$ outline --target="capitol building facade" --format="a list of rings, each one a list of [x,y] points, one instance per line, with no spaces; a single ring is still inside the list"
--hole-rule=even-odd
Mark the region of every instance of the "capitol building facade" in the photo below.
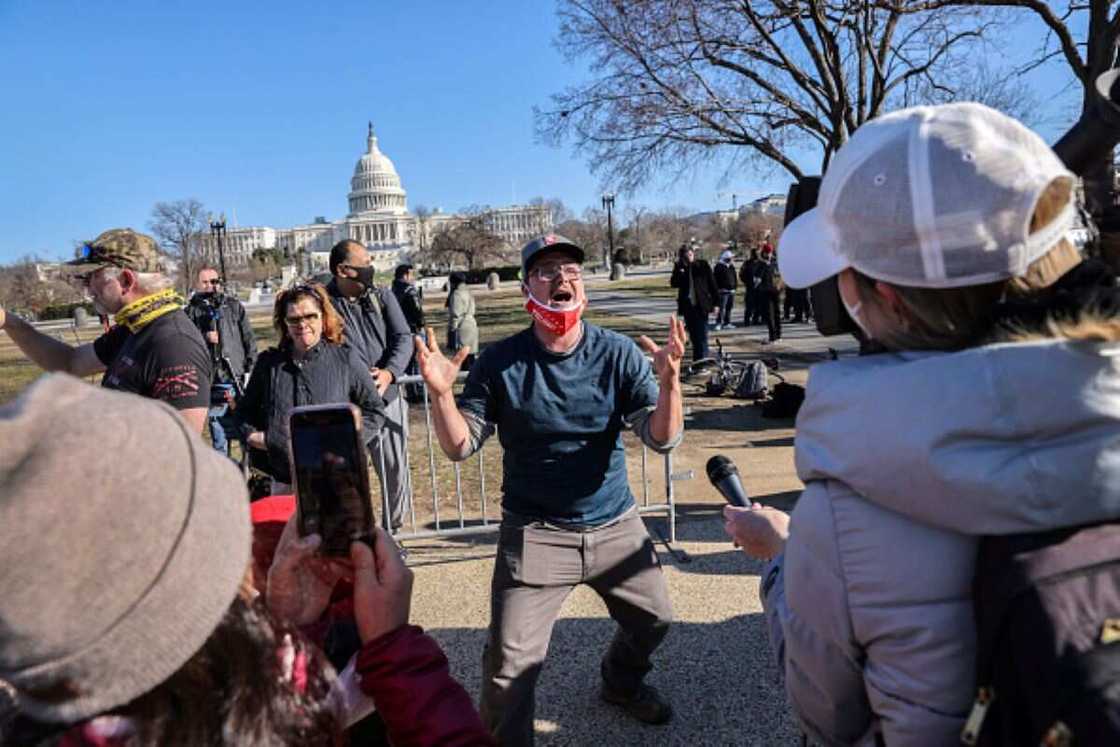
[[[313,223],[287,228],[257,226],[228,228],[223,246],[226,262],[231,266],[247,266],[256,250],[280,250],[286,258],[299,263],[301,272],[315,272],[327,269],[330,248],[341,239],[352,239],[365,245],[377,271],[389,271],[402,261],[410,261],[417,250],[430,245],[433,236],[468,220],[468,216],[436,212],[420,216],[408,212],[406,192],[393,162],[381,150],[370,122],[365,151],[355,165],[348,192],[349,211],[345,218],[335,221],[318,218]],[[550,231],[553,225],[552,210],[544,205],[515,205],[486,210],[480,217],[486,227],[514,249],[532,237]],[[203,239],[204,252],[216,260],[217,248],[211,235]]]

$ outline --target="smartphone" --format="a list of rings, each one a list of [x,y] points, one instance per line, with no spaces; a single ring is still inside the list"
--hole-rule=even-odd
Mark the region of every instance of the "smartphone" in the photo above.
[[[290,412],[290,461],[297,501],[297,524],[301,537],[317,532],[322,538],[321,553],[327,555],[349,556],[351,541],[372,542],[375,518],[371,501],[367,451],[361,437],[361,419],[359,409],[351,404],[301,405]]]

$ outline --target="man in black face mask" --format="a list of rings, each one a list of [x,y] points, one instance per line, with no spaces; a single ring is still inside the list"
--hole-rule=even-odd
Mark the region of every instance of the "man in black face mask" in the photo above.
[[[229,437],[237,438],[236,427],[229,406],[246,373],[251,371],[257,354],[255,337],[245,308],[235,297],[224,294],[218,270],[205,265],[197,272],[194,293],[184,311],[203,334],[212,361],[214,377],[211,383],[211,402],[208,411],[208,421],[212,444],[215,450],[229,455]]]
[[[374,285],[374,271],[368,251],[361,243],[348,239],[337,243],[331,250],[329,264],[332,278],[326,290],[343,321],[346,340],[357,353],[386,402],[386,418],[381,437],[370,442],[371,457],[380,477],[382,492],[388,499],[388,515],[382,518],[386,528],[394,532],[402,525],[409,486],[406,462],[408,407],[395,381],[403,374],[413,354],[413,344],[409,326],[396,298],[390,289]]]

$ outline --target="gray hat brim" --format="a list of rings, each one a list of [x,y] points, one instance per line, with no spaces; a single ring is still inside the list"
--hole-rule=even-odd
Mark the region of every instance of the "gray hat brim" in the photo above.
[[[575,256],[580,265],[586,261],[586,255],[583,249],[573,243],[562,241],[555,243],[544,245],[523,259],[522,266],[522,273],[526,273],[542,254],[554,251],[564,251]]]

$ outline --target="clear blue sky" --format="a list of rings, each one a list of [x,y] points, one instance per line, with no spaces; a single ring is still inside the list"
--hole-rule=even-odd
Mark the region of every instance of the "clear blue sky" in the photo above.
[[[193,197],[245,225],[290,226],[323,215],[333,220],[346,214],[348,182],[355,162],[365,147],[366,120],[373,120],[382,149],[397,165],[411,208],[421,204],[450,211],[472,203],[502,205],[536,196],[559,197],[577,213],[599,201],[600,188],[582,158],[534,142],[531,107],[548,104],[548,95],[587,76],[584,69],[567,65],[553,44],[556,22],[552,1],[530,0],[445,1],[203,2],[0,0],[0,87],[6,103],[0,127],[0,263],[28,255],[67,257],[74,242],[115,226],[146,228],[153,202]],[[679,205],[703,211],[728,205],[718,190],[737,191],[742,199],[785,189],[785,177],[736,179],[729,187],[717,186],[718,172],[701,174],[666,191],[661,185],[616,204]]]

